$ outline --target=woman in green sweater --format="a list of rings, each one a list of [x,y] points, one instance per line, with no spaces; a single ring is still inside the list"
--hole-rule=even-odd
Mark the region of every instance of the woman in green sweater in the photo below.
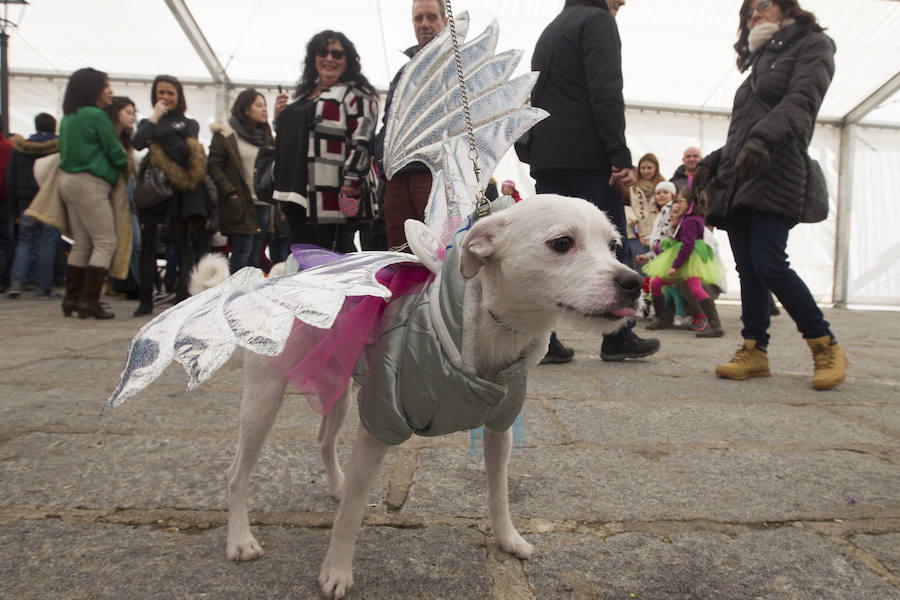
[[[127,156],[116,134],[113,124],[103,109],[111,103],[113,95],[106,73],[90,68],[83,68],[73,73],[68,82],[63,101],[64,116],[59,127],[60,172],[59,181],[59,194],[64,206],[74,242],[68,258],[66,277],[66,292],[62,306],[63,314],[68,317],[76,309],[80,318],[94,317],[107,320],[115,315],[102,307],[99,301],[101,290],[116,248],[116,237],[113,210],[110,201],[110,193],[119,176],[127,167]]]

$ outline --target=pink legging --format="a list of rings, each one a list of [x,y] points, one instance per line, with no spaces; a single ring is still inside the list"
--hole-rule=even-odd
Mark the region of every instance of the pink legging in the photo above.
[[[685,280],[686,285],[695,299],[699,302],[710,297],[703,288],[700,278],[696,277],[690,277]],[[651,281],[651,296],[662,296],[662,287],[675,282],[671,280],[665,280],[655,276]]]

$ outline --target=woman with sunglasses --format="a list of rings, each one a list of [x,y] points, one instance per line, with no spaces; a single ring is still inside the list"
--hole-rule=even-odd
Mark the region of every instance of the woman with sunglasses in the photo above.
[[[844,381],[847,360],[804,281],[789,266],[786,251],[789,230],[800,221],[807,189],[807,153],[817,114],[834,74],[834,41],[824,33],[813,14],[801,8],[796,0],[744,0],[739,15],[738,41],[735,46],[739,71],[752,71],[737,91],[725,146],[702,160],[693,184],[709,193],[708,222],[727,230],[740,279],[744,343],[732,360],[716,367],[718,376],[735,379],[770,375],[767,352],[769,319],[769,290],[781,301],[812,351],[814,362],[813,388],[830,389]]]
[[[286,94],[279,95],[275,108],[276,141],[273,197],[281,202],[282,211],[288,219],[292,243],[309,243],[343,252],[353,252],[353,227],[341,209],[341,198],[359,198],[371,164],[370,146],[374,135],[378,111],[376,91],[361,71],[360,58],[352,42],[340,32],[326,30],[317,34],[309,41],[303,71],[294,93],[295,101],[288,106]]]

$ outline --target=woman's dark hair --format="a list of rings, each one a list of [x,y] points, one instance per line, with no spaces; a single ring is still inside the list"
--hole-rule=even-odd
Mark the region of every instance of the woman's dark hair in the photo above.
[[[114,125],[117,125],[119,112],[127,106],[131,106],[136,109],[136,105],[129,97],[119,96],[113,96],[111,105],[104,109],[107,114],[110,118]],[[132,144],[133,128],[128,128],[120,133],[119,138],[122,145],[126,150],[132,148]]]
[[[353,43],[342,33],[330,30],[325,30],[313,36],[307,45],[306,56],[303,65],[303,70],[294,93],[294,99],[306,97],[314,88],[318,79],[318,75],[315,66],[317,52],[326,50],[329,42],[336,41],[340,43],[345,52],[347,66],[338,81],[353,81],[363,90],[373,96],[377,96],[375,89],[361,72],[360,58]]]
[[[249,88],[242,91],[236,98],[231,109],[231,115],[235,117],[246,129],[250,130],[254,129],[265,130],[271,132],[271,128],[268,122],[256,124],[251,122],[246,113],[248,109],[252,106],[258,96],[264,98],[263,94],[252,88]]]
[[[39,133],[55,133],[57,123],[55,118],[51,115],[47,113],[40,113],[34,118],[35,131]]]
[[[750,53],[748,41],[750,31],[748,21],[751,15],[749,8],[754,0],[744,0],[740,8],[739,17],[738,40],[733,46],[737,53],[737,65],[740,71],[744,72],[750,65]],[[815,32],[821,32],[825,29],[819,25],[814,14],[801,8],[797,0],[773,0],[773,4],[777,5],[781,11],[784,19],[793,19],[798,23]]]
[[[693,208],[690,213],[698,216],[705,217],[707,213],[707,208],[706,193],[698,193],[691,189],[692,188],[685,187],[677,194],[676,198],[682,198],[686,200],[690,206],[693,202]]]
[[[89,67],[77,70],[69,78],[64,95],[63,104],[63,115],[73,114],[79,109],[86,106],[97,106],[97,101],[101,93],[108,84],[108,77],[106,73]]]
[[[165,82],[173,85],[176,89],[178,97],[177,107],[169,112],[175,116],[183,116],[187,109],[182,85],[180,81],[173,76],[167,75],[157,75],[154,80],[151,89],[151,107],[156,105],[156,87],[159,82]]]

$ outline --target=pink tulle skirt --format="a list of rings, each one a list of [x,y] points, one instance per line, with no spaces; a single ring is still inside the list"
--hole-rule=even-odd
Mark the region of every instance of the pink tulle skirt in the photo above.
[[[268,360],[275,370],[290,381],[306,398],[310,406],[320,414],[327,414],[348,385],[358,359],[378,324],[388,302],[375,296],[348,297],[331,329],[320,329],[296,319],[283,353]],[[392,292],[391,299],[420,292],[434,276],[423,266],[409,263],[393,265],[379,271],[375,278]],[[294,246],[292,251],[302,269],[340,259],[342,255],[316,247]]]

